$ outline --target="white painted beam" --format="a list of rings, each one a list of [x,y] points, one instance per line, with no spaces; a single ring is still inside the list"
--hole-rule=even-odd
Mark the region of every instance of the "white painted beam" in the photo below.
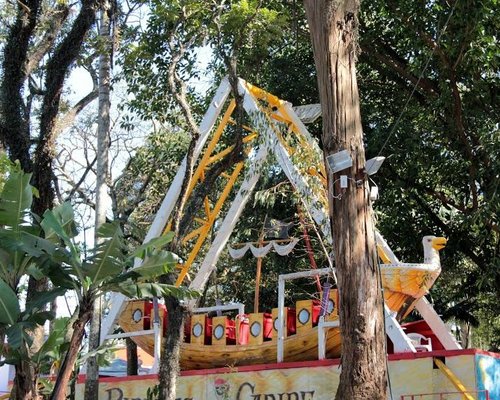
[[[462,348],[451,333],[439,315],[437,314],[432,305],[424,296],[416,303],[415,307],[422,317],[427,323],[433,332],[446,350],[458,350]]]
[[[384,304],[385,326],[386,333],[391,340],[394,346],[394,353],[417,352],[411,341],[407,336],[403,330],[401,326],[395,317],[395,313],[390,310],[386,304]]]

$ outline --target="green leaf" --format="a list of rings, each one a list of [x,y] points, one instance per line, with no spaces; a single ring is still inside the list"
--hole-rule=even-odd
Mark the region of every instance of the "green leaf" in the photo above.
[[[66,289],[62,288],[55,288],[45,292],[40,292],[36,293],[30,301],[26,303],[25,313],[30,313],[37,310],[43,310],[47,304],[51,303],[54,299],[65,294]]]
[[[90,258],[89,262],[84,263],[84,274],[91,279],[92,284],[96,285],[106,279],[111,278],[121,273],[125,265],[124,247],[123,235],[119,226],[117,223],[108,223],[102,225],[98,232],[98,238],[101,242],[94,250],[94,255]]]
[[[143,262],[139,267],[133,269],[133,271],[139,274],[145,278],[150,278],[165,274],[172,271],[176,264],[176,259],[173,253],[166,251],[158,251],[146,258]]]
[[[3,279],[0,279],[0,324],[6,324],[11,325],[15,324],[19,317],[20,313],[19,301],[17,297],[15,292],[5,283]]]
[[[72,209],[66,203],[61,206],[53,210],[48,210],[44,213],[41,225],[45,233],[45,236],[52,241],[58,243],[61,239],[70,250],[74,257],[78,256],[78,252],[71,240],[73,233]]]
[[[173,285],[154,283],[148,283],[140,282],[138,283],[127,281],[109,288],[114,291],[120,292],[131,298],[147,298],[173,296],[182,299],[192,299],[197,298],[201,295],[199,292],[182,287],[177,287]]]
[[[31,174],[26,174],[20,170],[15,170],[10,172],[0,197],[0,225],[10,226],[14,228],[24,221],[24,217],[31,205],[33,196],[32,192],[32,188],[29,183],[31,179]]]
[[[149,250],[160,249],[172,240],[174,236],[174,232],[167,232],[166,234],[158,237],[154,238],[138,247],[133,251],[132,256],[142,258],[144,259]]]
[[[49,321],[54,319],[55,318],[55,314],[51,311],[42,310],[42,311],[35,312],[29,315],[25,322],[29,323],[31,325],[35,324],[40,326],[44,325],[46,321]]]
[[[46,239],[58,242],[59,238],[68,240],[76,236],[78,233],[74,219],[74,212],[70,203],[66,202],[51,210],[47,210],[44,214],[44,220],[47,219],[44,224],[42,220],[42,226],[44,229]]]
[[[42,270],[36,265],[34,264],[32,264],[26,269],[26,273],[33,277],[35,280],[39,280],[46,276]]]
[[[10,348],[16,349],[20,349],[24,342],[31,346],[33,340],[30,336],[26,331],[24,323],[18,322],[8,328],[5,332],[8,338],[8,343]]]

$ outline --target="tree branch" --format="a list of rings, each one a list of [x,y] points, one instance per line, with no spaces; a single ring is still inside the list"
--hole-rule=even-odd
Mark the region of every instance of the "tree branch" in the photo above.
[[[63,2],[58,2],[54,11],[48,11],[45,22],[48,26],[48,28],[39,42],[34,47],[29,54],[25,72],[28,77],[37,67],[42,58],[47,55],[48,52],[52,47],[58,34],[61,30],[62,26],[69,14],[69,7]]]
[[[10,27],[3,53],[2,72],[2,79],[0,87],[0,139],[4,147],[8,149],[12,160],[19,160],[23,169],[28,172],[32,170],[32,164],[30,156],[30,130],[29,123],[24,114],[25,105],[22,96],[22,90],[27,76],[25,68],[28,61],[28,51],[31,38],[36,27],[38,17],[41,7],[41,0],[27,0],[26,3],[19,2],[15,23]]]
[[[33,202],[33,209],[35,213],[41,214],[48,208],[52,207],[54,194],[50,182],[50,170],[54,156],[54,149],[57,132],[55,127],[64,81],[70,66],[79,55],[83,41],[94,22],[98,5],[98,0],[83,0],[81,9],[73,24],[71,29],[56,49],[53,55],[47,63],[46,90],[41,109],[40,126],[40,139],[36,148],[33,179],[34,185],[40,190],[40,197]]]

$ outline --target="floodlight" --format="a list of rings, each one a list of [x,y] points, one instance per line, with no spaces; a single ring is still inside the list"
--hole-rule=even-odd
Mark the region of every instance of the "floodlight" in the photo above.
[[[381,156],[377,156],[367,161],[365,167],[367,175],[371,175],[375,174],[383,163],[385,159],[385,157]]]
[[[351,167],[353,163],[353,161],[348,151],[346,149],[341,151],[327,156],[327,161],[330,168],[333,173],[335,173]]]

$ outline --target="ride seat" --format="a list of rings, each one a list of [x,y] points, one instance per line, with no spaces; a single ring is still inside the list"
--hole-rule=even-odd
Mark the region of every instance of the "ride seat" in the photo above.
[[[407,335],[410,340],[415,348],[417,352],[427,352],[427,351],[431,352],[432,350],[432,343],[430,338],[428,338],[421,334],[417,333],[408,333]]]

